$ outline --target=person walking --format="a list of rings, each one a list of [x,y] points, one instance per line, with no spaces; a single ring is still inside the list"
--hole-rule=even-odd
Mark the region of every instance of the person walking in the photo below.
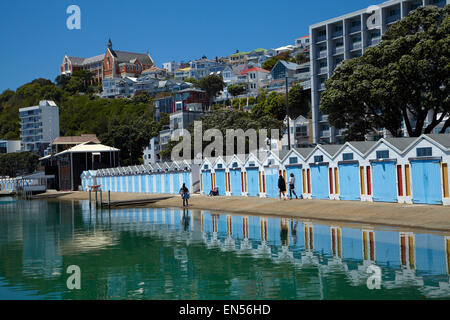
[[[292,199],[292,194],[294,194],[297,200],[298,198],[298,197],[295,191],[295,178],[293,173],[290,174],[289,185],[289,197],[291,201]]]
[[[281,171],[279,174],[278,185],[279,191],[279,195],[280,201],[282,198],[282,196],[283,194],[284,200],[287,200],[286,193],[286,183],[284,177],[283,178]]]
[[[188,201],[190,197],[189,190],[185,185],[185,183],[183,183],[183,185],[181,189],[180,190],[180,194],[183,200],[183,207],[188,206]]]

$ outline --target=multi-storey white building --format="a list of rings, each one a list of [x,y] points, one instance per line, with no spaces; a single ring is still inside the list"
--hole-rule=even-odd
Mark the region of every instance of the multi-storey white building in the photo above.
[[[44,155],[44,151],[52,141],[60,135],[59,120],[59,109],[54,101],[42,100],[38,105],[19,109],[19,114],[21,122],[21,135],[22,137],[21,142],[22,146],[21,147],[23,151],[29,151],[37,153],[42,156]]]
[[[327,116],[319,113],[320,95],[325,88],[325,82],[342,61],[361,56],[367,48],[379,44],[382,36],[391,24],[407,16],[409,12],[423,5],[435,5],[443,8],[450,0],[392,0],[380,4],[319,23],[310,26],[311,46],[310,60],[311,64],[311,85],[313,129],[313,143],[327,143],[340,142],[342,138],[342,131],[337,130],[328,124]]]

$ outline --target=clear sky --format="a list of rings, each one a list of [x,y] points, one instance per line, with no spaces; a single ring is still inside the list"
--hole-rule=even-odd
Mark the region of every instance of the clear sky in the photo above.
[[[149,52],[158,67],[164,62],[197,59],[205,55],[210,58],[229,55],[237,50],[247,51],[257,48],[274,48],[294,43],[294,39],[309,34],[309,25],[382,2],[374,0],[347,0],[343,1],[329,0],[228,0],[224,1],[210,0],[130,0],[124,1],[108,0],[0,0],[0,92],[8,88],[15,90],[19,86],[40,77],[49,79],[53,81],[59,72],[59,67],[65,54],[80,57],[87,57],[103,54],[106,50],[107,40],[111,38],[115,49],[124,51]],[[69,16],[66,12],[67,7],[74,4],[81,8],[81,30],[67,30],[66,21]]]

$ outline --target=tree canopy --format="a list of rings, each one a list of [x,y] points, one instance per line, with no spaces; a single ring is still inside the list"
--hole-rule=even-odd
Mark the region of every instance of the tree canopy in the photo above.
[[[217,96],[224,89],[225,85],[224,81],[223,81],[222,77],[213,74],[203,78],[198,81],[198,87],[206,92],[207,97],[210,104],[211,105],[213,98]]]
[[[15,177],[19,175],[27,174],[32,173],[36,170],[38,162],[39,157],[35,154],[30,152],[18,152],[20,153],[0,154],[0,176],[4,176]]]
[[[266,70],[271,71],[278,61],[279,60],[281,60],[289,62],[296,62],[296,59],[291,57],[290,54],[290,52],[286,51],[265,61],[262,65],[262,68]]]
[[[321,112],[329,115],[328,122],[339,129],[347,128],[347,139],[363,140],[365,135],[380,128],[385,128],[394,136],[401,135],[402,121],[411,137],[419,136],[422,132],[429,133],[446,117],[450,116],[449,92],[450,66],[450,20],[449,16],[450,6],[447,5],[444,9],[433,6],[421,7],[413,11],[405,18],[392,25],[383,36],[383,41],[377,46],[367,49],[361,57],[344,61],[335,71],[331,78],[326,81],[326,90],[321,97]],[[450,118],[444,125],[440,132],[444,132],[450,125]],[[426,119],[431,114],[431,121],[426,125]]]
[[[246,91],[247,93],[247,85],[243,83],[239,83],[235,84],[232,84],[227,87],[228,92],[234,97],[244,94]]]

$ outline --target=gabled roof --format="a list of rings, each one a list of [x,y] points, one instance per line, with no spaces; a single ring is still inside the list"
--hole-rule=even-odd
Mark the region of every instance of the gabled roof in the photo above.
[[[121,51],[111,50],[113,49],[108,49],[111,53],[118,61],[119,63],[124,62],[130,62],[135,59],[138,59],[142,64],[147,65],[152,65],[154,64],[152,59],[151,58],[148,54],[137,53]]]
[[[303,158],[304,159],[305,159],[317,148],[294,148]]]
[[[418,139],[417,137],[411,138],[413,137],[403,137],[401,138],[386,138],[380,139],[385,141],[392,146],[402,153],[413,143]]]
[[[334,157],[337,153],[342,147],[342,145],[319,145],[318,147],[328,154],[331,158],[335,158]]]
[[[423,136],[430,138],[448,150],[450,150],[450,134],[427,134]]]
[[[286,66],[284,67],[290,70],[294,70],[294,71],[298,69],[299,67],[299,65],[295,63],[289,62],[287,62],[283,60],[278,60],[277,64],[280,63],[284,65],[282,66]]]
[[[80,136],[66,136],[58,137],[53,140],[52,144],[79,144],[87,142],[92,142],[98,144],[100,144],[100,142],[95,134],[83,134]]]
[[[353,141],[345,144],[345,145],[349,145],[351,146],[360,152],[361,155],[365,155],[377,142],[373,141]]]
[[[242,75],[246,74],[250,72],[259,72],[270,73],[270,71],[260,68],[256,67],[255,67],[248,69],[244,70],[239,74]]]
[[[119,151],[121,150],[112,147],[100,144],[90,142],[86,142],[77,145],[71,148],[61,152],[55,155],[56,156],[68,153],[75,153],[80,152],[78,153],[89,152],[108,152]]]

